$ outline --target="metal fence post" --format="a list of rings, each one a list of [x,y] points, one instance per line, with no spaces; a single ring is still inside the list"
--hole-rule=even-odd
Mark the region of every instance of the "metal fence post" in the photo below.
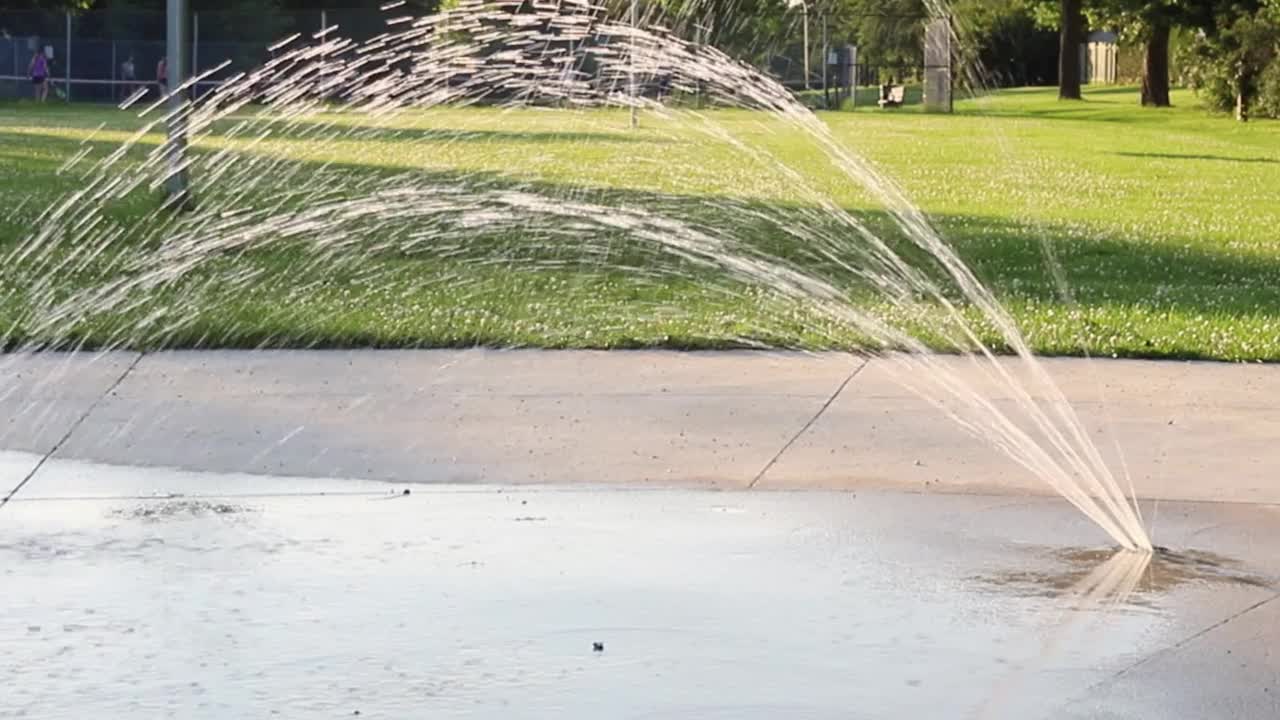
[[[70,102],[72,97],[71,86],[71,70],[72,58],[71,37],[72,23],[70,11],[65,14],[66,38],[65,61],[65,87],[66,101]]]
[[[858,50],[857,46],[852,46],[851,69],[851,84],[850,95],[852,99],[852,107],[856,109],[857,105],[856,95],[858,90],[860,66],[858,63]]]

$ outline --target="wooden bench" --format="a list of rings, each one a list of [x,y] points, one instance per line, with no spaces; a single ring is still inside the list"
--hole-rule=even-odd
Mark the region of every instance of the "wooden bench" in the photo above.
[[[905,96],[905,86],[901,85],[888,86],[887,94],[882,88],[881,97],[877,103],[881,108],[898,107],[904,104]]]

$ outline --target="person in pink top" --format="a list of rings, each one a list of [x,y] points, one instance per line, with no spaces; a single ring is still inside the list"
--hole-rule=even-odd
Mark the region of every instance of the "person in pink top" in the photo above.
[[[49,66],[47,58],[42,50],[38,50],[34,53],[29,66],[29,74],[33,86],[35,99],[40,102],[46,102],[48,93]]]

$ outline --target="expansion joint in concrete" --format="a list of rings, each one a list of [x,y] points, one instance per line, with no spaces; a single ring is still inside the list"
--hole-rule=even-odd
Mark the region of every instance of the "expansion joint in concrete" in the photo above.
[[[1089,689],[1089,693],[1098,688],[1113,683],[1126,675],[1156,659],[1177,651],[1197,640],[1253,612],[1258,610],[1280,598],[1280,593],[1275,593],[1252,604],[1212,624],[1197,631],[1173,644],[1145,656],[1120,670],[1102,682]]]
[[[115,391],[138,365],[146,353],[138,353],[133,360],[109,386],[105,389],[103,393],[91,403],[85,409],[50,449],[12,489],[0,499],[0,509],[4,508],[16,495],[24,489],[50,459],[59,451],[103,401]]]
[[[870,359],[864,357],[861,362],[842,382],[833,393],[799,431],[793,435],[753,478],[747,487],[748,491],[755,488],[760,481],[776,464],[782,457],[821,417],[851,382],[869,363]]]

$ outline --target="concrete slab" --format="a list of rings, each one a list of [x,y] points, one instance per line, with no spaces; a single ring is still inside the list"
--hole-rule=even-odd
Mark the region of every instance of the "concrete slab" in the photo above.
[[[1179,718],[1280,718],[1280,657],[1276,648],[1280,642],[1280,598],[1263,599],[1220,625],[1152,657],[1089,689],[1062,711],[1062,717],[1101,720],[1148,717]],[[1169,678],[1184,678],[1188,682],[1172,683]],[[1251,682],[1239,682],[1242,677],[1249,677]]]
[[[46,455],[121,377],[137,358],[137,353],[49,353],[0,355],[0,451],[20,451]]]
[[[1077,712],[1079,699],[1119,676],[1138,697],[1203,692],[1204,709],[1266,708],[1213,703],[1273,682],[1265,665],[1227,666],[1218,654],[1187,652],[1165,672],[1134,672],[1220,622],[1272,597],[1280,570],[1278,510],[1240,505],[1165,504],[1156,524],[1159,539],[1184,554],[1147,563],[1099,549],[1099,531],[1060,501],[864,492],[738,493],[471,487],[417,488],[407,496],[280,496],[302,490],[297,481],[262,477],[221,498],[21,500],[8,506],[0,531],[0,631],[4,636],[5,709],[26,717],[65,718],[170,715],[187,718],[263,717],[672,718],[872,718],[945,717],[1042,718]],[[1140,706],[1098,695],[1089,707],[1121,717],[1272,717],[1246,714],[1126,713]],[[135,490],[125,472],[106,472],[97,485],[123,495]],[[146,469],[160,487],[187,483]]]
[[[1280,502],[1280,485],[1273,470],[1280,462],[1280,409],[1267,399],[1280,393],[1280,367],[1197,363],[1163,363],[1120,361],[1045,360],[1045,364],[1115,470],[1127,466],[1139,496],[1170,499],[1270,503]],[[910,488],[929,492],[1051,492],[1040,480],[964,430],[938,410],[901,385],[889,360],[873,360],[802,438],[786,452],[759,483],[763,488],[840,487]],[[990,381],[965,358],[940,359],[1007,414],[1017,410],[1008,390]]]
[[[1074,720],[1115,720],[1131,718],[1272,718],[1280,716],[1280,659],[1275,654],[1280,635],[1280,594],[1273,582],[1268,593],[1244,608],[1225,614],[1214,623],[1201,618],[1195,631],[1179,635],[1162,650],[1142,658],[1081,693],[1064,706],[1059,718]],[[1274,528],[1280,528],[1280,508],[1239,505],[1217,505],[1209,517],[1199,515],[1200,506],[1176,504],[1165,507],[1174,513],[1174,526],[1165,526],[1164,540],[1181,545],[1216,549],[1237,557],[1258,557],[1275,554],[1277,539]]]
[[[153,465],[195,470],[306,476],[350,477],[407,482],[484,482],[699,483],[727,487],[744,487],[817,412],[862,360],[853,357],[750,353],[443,352],[258,352],[164,353],[146,356],[115,393],[96,409],[59,453],[60,457],[129,465]]]
[[[84,422],[57,454],[64,459],[218,472],[361,478],[399,482],[691,484],[727,488],[747,486],[767,467],[759,488],[896,488],[916,491],[1047,493],[1049,488],[902,387],[886,360],[873,361],[822,411],[861,360],[850,356],[747,353],[473,351],[161,353],[144,357],[108,398],[101,396],[135,359],[132,355],[6,356],[6,420],[0,450],[45,453],[83,416]],[[1114,468],[1129,467],[1139,495],[1169,499],[1277,503],[1280,491],[1271,468],[1280,465],[1280,412],[1269,399],[1280,394],[1280,367],[1213,364],[1055,359],[1044,364],[1068,397]],[[937,359],[1002,409],[1014,408],[1009,392],[964,358]]]
[[[30,453],[6,451],[0,451],[0,499],[4,498],[35,470],[44,456]]]

